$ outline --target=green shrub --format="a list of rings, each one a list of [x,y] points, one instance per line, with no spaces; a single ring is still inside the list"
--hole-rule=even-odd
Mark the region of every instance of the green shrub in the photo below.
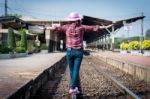
[[[15,51],[17,52],[15,53],[25,53],[26,52],[25,48],[21,47],[17,47]]]
[[[16,41],[16,47],[20,47],[20,41]]]
[[[20,31],[21,35],[20,47],[26,48],[24,49],[27,50],[27,36],[25,30],[26,29],[23,29]]]
[[[120,44],[120,49],[124,50],[128,50],[129,46],[129,44],[128,43],[124,43],[124,42]]]
[[[34,44],[34,40],[27,40],[28,44],[28,49],[26,49],[30,52],[34,52],[35,48],[33,44]]]
[[[42,50],[48,50],[48,48],[46,44],[42,44],[40,48]]]
[[[145,50],[150,50],[150,40],[144,40],[142,43],[142,49]]]
[[[137,41],[131,41],[129,44],[129,49],[132,50],[139,50],[140,48],[140,43]]]
[[[15,49],[16,45],[15,39],[15,35],[13,29],[12,28],[8,28],[8,48],[13,49]]]
[[[2,47],[1,45],[0,49],[0,53],[5,54],[6,54],[13,51],[12,49],[7,47]]]

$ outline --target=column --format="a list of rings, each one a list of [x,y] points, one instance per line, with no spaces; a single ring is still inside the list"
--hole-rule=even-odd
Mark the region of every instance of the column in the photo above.
[[[49,43],[50,37],[51,30],[50,32],[50,30],[46,30],[45,33],[46,45],[48,46],[50,42]]]
[[[108,50],[110,50],[111,40],[110,42],[111,38],[110,40],[110,34],[108,34]]]
[[[56,36],[58,36],[56,32],[55,33],[55,37],[53,38],[55,38],[54,42],[55,40],[54,51],[58,50],[57,49],[58,37]]]
[[[0,33],[0,44],[2,44],[2,33]],[[0,29],[2,29],[2,24],[0,22]]]
[[[106,34],[104,35],[105,41],[105,47],[104,47],[106,51]]]
[[[102,51],[104,48],[104,36],[102,34]]]
[[[114,51],[114,34],[115,30],[114,32],[114,26],[112,26],[112,31],[111,38],[112,36],[111,45],[111,50]]]
[[[100,36],[100,47],[102,50],[102,36]]]

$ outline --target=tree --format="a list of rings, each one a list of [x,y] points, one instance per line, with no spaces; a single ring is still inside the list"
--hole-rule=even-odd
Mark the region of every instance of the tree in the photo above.
[[[13,49],[13,51],[16,47],[15,35],[13,29],[12,28],[8,28],[8,48]]]
[[[25,29],[23,29],[20,31],[21,35],[21,39],[20,46],[26,49],[24,50],[27,50],[27,37]]]
[[[148,29],[145,33],[145,37],[146,39],[150,39],[150,29]]]

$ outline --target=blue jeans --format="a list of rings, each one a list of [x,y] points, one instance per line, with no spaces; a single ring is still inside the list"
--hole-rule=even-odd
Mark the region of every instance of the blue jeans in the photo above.
[[[67,62],[69,66],[70,76],[71,79],[69,80],[71,80],[70,83],[71,88],[74,89],[76,87],[78,87],[78,82],[79,74],[80,66],[82,61],[83,55],[83,49],[75,50],[77,49],[67,49],[67,55],[66,59],[67,57]]]

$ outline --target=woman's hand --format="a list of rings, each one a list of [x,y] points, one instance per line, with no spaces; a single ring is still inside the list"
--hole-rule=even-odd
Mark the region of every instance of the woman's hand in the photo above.
[[[115,24],[109,24],[111,25],[103,26],[99,26],[100,29],[103,29],[108,28],[113,26]]]
[[[114,24],[109,24],[111,25],[106,26],[106,28],[112,27]]]
[[[44,28],[51,30],[53,30],[57,27],[46,27]]]

